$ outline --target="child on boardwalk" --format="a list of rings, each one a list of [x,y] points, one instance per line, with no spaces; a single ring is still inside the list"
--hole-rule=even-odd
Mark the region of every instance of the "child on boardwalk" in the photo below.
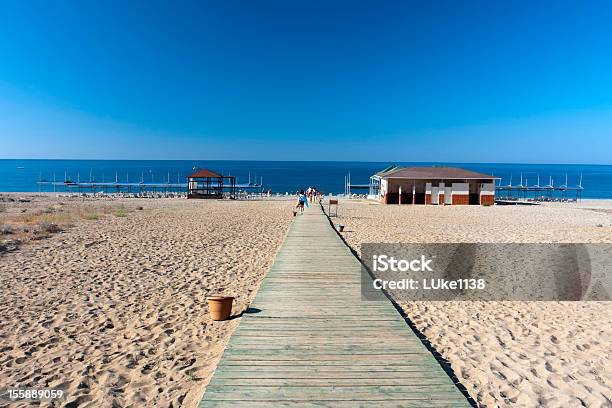
[[[304,192],[304,190],[300,190],[298,193],[298,202],[296,206],[296,207],[300,212],[300,214],[303,214],[305,205],[306,206],[308,206],[308,200]]]

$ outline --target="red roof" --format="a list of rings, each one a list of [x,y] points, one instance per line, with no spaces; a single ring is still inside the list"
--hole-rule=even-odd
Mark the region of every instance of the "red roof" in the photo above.
[[[459,168],[451,167],[428,167],[422,166],[420,167],[395,167],[388,171],[378,173],[377,175],[382,178],[397,178],[420,179],[496,179],[496,177]]]
[[[222,175],[206,169],[201,169],[187,176],[189,178],[215,178],[222,177]]]

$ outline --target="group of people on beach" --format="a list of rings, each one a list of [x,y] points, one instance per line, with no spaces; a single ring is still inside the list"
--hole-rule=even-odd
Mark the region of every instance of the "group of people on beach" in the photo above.
[[[296,193],[298,197],[298,201],[296,206],[296,210],[303,214],[304,208],[309,206],[309,203],[317,203],[321,201],[322,197],[322,193],[313,187],[309,187],[306,192],[302,189]]]

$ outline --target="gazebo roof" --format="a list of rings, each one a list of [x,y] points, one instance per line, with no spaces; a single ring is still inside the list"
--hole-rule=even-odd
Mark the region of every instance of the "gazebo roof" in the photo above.
[[[205,169],[201,169],[187,176],[189,178],[216,178],[223,177],[222,175],[212,171]]]

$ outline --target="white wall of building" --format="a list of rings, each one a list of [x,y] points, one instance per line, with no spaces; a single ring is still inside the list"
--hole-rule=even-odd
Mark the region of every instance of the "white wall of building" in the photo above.
[[[495,193],[495,184],[493,183],[483,183],[481,186],[480,196],[481,195],[494,195]]]
[[[469,195],[469,184],[467,183],[452,183],[452,194],[463,195]]]
[[[431,204],[438,204],[439,202],[438,198],[439,196],[439,187],[437,186],[432,186],[431,191]]]
[[[382,179],[380,183],[380,186],[379,195],[382,197],[386,195],[388,191],[388,182],[386,179]]]

